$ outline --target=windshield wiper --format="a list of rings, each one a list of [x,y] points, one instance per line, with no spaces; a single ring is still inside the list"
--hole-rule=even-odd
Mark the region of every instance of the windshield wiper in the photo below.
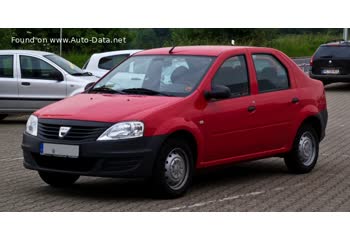
[[[124,89],[121,91],[125,93],[138,94],[154,95],[167,96],[175,96],[173,95],[168,94],[153,90],[145,88],[130,88],[128,89]]]
[[[320,58],[333,58],[333,56],[331,55],[322,55],[324,56],[320,56]]]
[[[116,90],[103,86],[95,88],[94,88],[89,91],[89,93],[94,92],[109,93],[116,93],[123,94],[123,92]]]
[[[76,72],[78,73],[73,73],[70,75],[77,76],[91,76],[93,75],[89,72]]]

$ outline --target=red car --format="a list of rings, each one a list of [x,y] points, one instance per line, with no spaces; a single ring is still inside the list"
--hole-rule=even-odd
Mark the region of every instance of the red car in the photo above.
[[[52,186],[63,187],[72,184],[82,175],[88,176],[148,178],[152,179],[153,185],[159,192],[171,197],[176,197],[185,193],[191,182],[194,172],[199,169],[242,161],[276,156],[284,158],[287,168],[294,173],[307,173],[313,169],[318,157],[320,141],[324,138],[327,121],[327,112],[324,88],[320,81],[313,80],[303,73],[295,63],[284,54],[274,49],[253,47],[211,46],[191,46],[154,49],[140,52],[125,60],[82,94],[66,99],[43,108],[36,112],[29,118],[23,138],[24,166],[29,169],[37,170],[44,181]]]

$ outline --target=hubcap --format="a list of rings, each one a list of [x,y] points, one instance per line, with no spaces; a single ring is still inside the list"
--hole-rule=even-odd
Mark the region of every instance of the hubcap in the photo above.
[[[304,164],[304,165],[308,166],[312,164],[315,158],[316,154],[316,142],[314,136],[309,132],[304,132],[301,137],[299,143],[299,154],[300,158]]]
[[[174,149],[169,153],[165,162],[165,175],[168,186],[174,190],[177,190],[181,188],[186,182],[188,177],[189,171],[189,162],[187,154],[182,149],[178,148]]]

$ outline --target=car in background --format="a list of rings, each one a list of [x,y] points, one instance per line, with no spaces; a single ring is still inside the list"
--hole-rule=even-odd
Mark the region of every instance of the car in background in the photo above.
[[[0,121],[11,114],[29,113],[33,112],[47,105],[70,96],[83,92],[86,85],[97,80],[97,78],[79,68],[72,63],[59,56],[52,53],[46,52],[27,50],[0,50]]]
[[[167,197],[178,197],[185,193],[189,186],[195,171],[205,168],[245,161],[276,156],[284,158],[289,171],[295,173],[306,173],[311,171],[317,162],[320,141],[324,138],[327,121],[327,107],[324,88],[321,82],[310,78],[289,58],[281,52],[271,48],[220,46],[190,46],[146,50],[133,55],[109,72],[87,91],[36,111],[28,120],[22,143],[25,168],[38,171],[43,181],[55,187],[68,187],[82,176],[141,178],[150,179],[153,184],[153,189]]]
[[[133,54],[134,54],[143,50],[121,50],[119,51],[113,51],[109,52],[97,53],[93,54],[85,64],[84,63],[83,70],[90,72],[97,77],[101,77],[104,75],[115,66],[117,65]]]
[[[336,41],[331,43],[322,44],[316,51],[311,59],[310,63],[311,69],[310,73],[310,77],[322,81],[326,85],[331,83],[342,82],[350,82],[350,41]]]

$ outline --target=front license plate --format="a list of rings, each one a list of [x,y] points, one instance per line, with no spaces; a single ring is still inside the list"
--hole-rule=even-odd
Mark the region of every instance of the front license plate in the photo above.
[[[334,75],[339,74],[339,69],[323,69],[322,72],[322,74],[330,74]]]
[[[63,157],[67,157],[78,158],[79,156],[79,146],[73,145],[54,144],[46,143],[41,143],[40,148],[40,154],[43,155],[47,155]]]

